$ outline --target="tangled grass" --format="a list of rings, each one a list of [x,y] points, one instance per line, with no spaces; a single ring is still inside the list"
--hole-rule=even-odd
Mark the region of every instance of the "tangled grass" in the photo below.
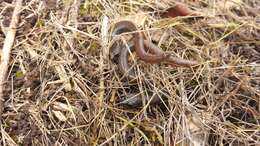
[[[198,1],[186,0],[181,1],[202,15],[195,17],[161,18],[159,13],[174,5],[178,1],[146,1],[142,0],[120,1],[95,0],[85,1],[27,0],[23,6],[22,17],[11,56],[7,81],[5,85],[5,96],[2,128],[1,133],[1,145],[155,145],[235,145],[260,145],[260,44],[260,2],[256,0],[202,0]],[[135,62],[139,76],[137,82],[127,82],[118,71],[117,65],[110,60],[109,49],[113,41],[111,37],[111,29],[114,23],[125,19],[134,21],[144,33],[149,38],[158,44],[165,51],[179,57],[198,61],[199,65],[192,68],[175,68],[162,64],[150,65],[139,60]],[[12,5],[8,0],[0,3],[1,30],[0,45],[2,47],[5,37],[5,31],[10,19]],[[137,92],[143,97],[149,97],[148,101],[139,106],[126,107],[119,104],[122,98],[128,98],[130,92]],[[153,104],[151,92],[160,94],[160,102]]]

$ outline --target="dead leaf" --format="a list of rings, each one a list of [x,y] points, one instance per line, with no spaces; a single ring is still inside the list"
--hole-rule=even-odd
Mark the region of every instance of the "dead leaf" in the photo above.
[[[72,111],[72,110],[69,105],[59,102],[54,102],[53,104],[53,108],[57,110],[67,112],[68,111]]]
[[[174,17],[172,18],[179,16],[196,16],[197,14],[196,12],[192,10],[186,5],[181,3],[177,3],[176,5],[172,7],[167,9],[166,12],[163,13],[162,16],[170,17]]]
[[[70,82],[70,79],[63,65],[57,65],[59,66],[55,66],[55,68],[60,78],[61,81],[62,79],[64,86],[65,90],[67,91],[71,91],[72,89]]]
[[[57,117],[60,121],[64,121],[63,122],[67,120],[67,119],[64,114],[60,111],[56,111],[54,110],[52,111],[56,118]]]

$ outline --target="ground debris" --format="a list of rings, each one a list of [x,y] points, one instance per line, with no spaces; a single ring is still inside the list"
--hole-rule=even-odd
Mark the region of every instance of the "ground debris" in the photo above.
[[[74,1],[38,0],[25,0],[19,23],[18,32],[9,63],[7,80],[4,84],[4,106],[0,144],[35,145],[140,145],[224,145],[259,145],[260,137],[259,129],[260,123],[260,30],[259,25],[260,1],[256,0],[247,1],[243,0],[237,0],[227,1],[223,0],[209,1],[178,0],[146,1],[135,0],[129,1],[93,1],[81,0],[78,8],[72,6]],[[135,80],[125,78],[125,74],[120,73],[117,62],[102,55],[103,49],[109,49],[114,41],[111,32],[115,23],[122,20],[134,21],[148,40],[156,44],[164,51],[177,57],[186,59],[191,58],[199,62],[197,66],[190,68],[175,68],[162,64],[147,65],[138,59],[130,60],[136,74]],[[0,59],[2,52],[2,48],[13,9],[12,0],[5,0],[0,2]],[[182,2],[188,11],[165,18],[161,14],[175,6]],[[102,44],[101,31],[103,17],[108,17],[109,30],[107,34],[108,41],[106,45]],[[118,36],[127,47],[127,35]],[[78,10],[77,16],[71,16],[71,10]],[[101,99],[99,91],[103,91]],[[198,15],[191,14],[198,11]],[[133,52],[132,57],[137,58]],[[100,70],[100,62],[103,66]]]

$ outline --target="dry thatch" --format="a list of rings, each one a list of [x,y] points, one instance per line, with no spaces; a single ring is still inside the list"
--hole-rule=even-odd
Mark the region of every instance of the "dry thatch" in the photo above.
[[[199,14],[199,16],[193,16],[169,18],[162,18],[159,14],[168,8],[174,6],[178,0],[147,1],[141,0],[122,1],[98,0],[65,1],[47,0],[24,0],[20,21],[8,68],[7,79],[4,83],[4,109],[2,116],[1,145],[155,145],[260,145],[260,28],[260,0],[185,0],[181,1]],[[111,37],[111,29],[114,23],[126,19],[135,22],[146,36],[167,52],[179,57],[198,61],[199,65],[192,68],[175,68],[162,64],[147,64],[137,59],[135,67],[139,75],[136,82],[126,81],[118,71],[117,65],[112,61],[109,55],[109,48],[113,41]],[[2,0],[0,4],[1,29],[0,34],[0,48],[2,48],[11,18],[14,5],[11,0]],[[147,101],[142,101],[140,105],[122,105],[124,99],[128,98],[137,92],[140,97],[147,97]],[[159,102],[152,102],[154,97],[152,93],[160,95]]]

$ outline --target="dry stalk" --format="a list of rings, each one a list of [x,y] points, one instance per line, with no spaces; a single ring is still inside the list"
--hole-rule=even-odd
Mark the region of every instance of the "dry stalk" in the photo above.
[[[66,25],[72,24],[74,28],[77,28],[77,23],[78,25],[77,18],[78,14],[80,5],[80,1],[78,1],[74,0],[73,3],[67,6],[66,5],[66,10],[63,17],[61,18],[67,18],[64,20],[65,19],[61,19],[61,22],[62,24],[65,23],[66,23]],[[62,73],[60,74],[59,75],[60,79],[64,82],[65,90],[67,91],[71,91],[72,89],[69,79],[69,76],[65,70],[65,67],[62,65],[55,67],[56,71]],[[73,31],[70,33],[66,34],[62,28],[60,28],[60,30],[64,36],[66,43],[64,48],[68,48],[72,49],[73,53],[78,56],[78,54],[74,48],[75,44],[74,42],[74,38],[72,37],[68,37],[69,35],[73,36],[75,32]],[[66,59],[69,59],[69,51],[65,49],[64,50],[65,55],[66,53]],[[64,22],[62,22],[62,21],[66,21]],[[61,71],[63,72],[60,72]]]
[[[108,21],[109,21],[107,17],[108,16],[103,16],[102,22],[102,26],[101,35],[103,41],[102,42],[102,49],[103,49],[101,54],[100,55],[100,64],[99,68],[101,72],[104,72],[104,62],[107,58],[108,54],[106,49],[107,43],[107,38],[106,38],[108,31]],[[99,89],[100,88],[98,92],[99,100],[99,106],[101,107],[103,105],[103,101],[105,93],[105,83],[104,76],[102,73],[99,85]]]
[[[8,71],[8,65],[10,57],[11,50],[15,39],[16,32],[16,28],[19,22],[19,16],[22,5],[23,0],[17,0],[15,6],[12,17],[9,27],[9,29],[7,32],[6,38],[4,42],[2,55],[4,55],[1,57],[0,72],[0,121],[2,121],[3,103],[4,102],[3,95],[3,86],[6,79],[7,69]]]

